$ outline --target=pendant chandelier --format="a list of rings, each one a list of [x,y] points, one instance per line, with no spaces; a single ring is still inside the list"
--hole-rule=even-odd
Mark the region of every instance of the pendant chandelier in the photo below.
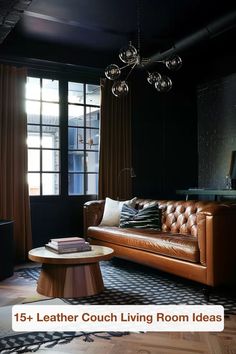
[[[131,73],[134,69],[139,67],[145,69],[147,74],[147,82],[155,87],[158,92],[168,92],[172,87],[172,82],[171,78],[163,74],[159,73],[159,71],[150,72],[146,70],[145,65],[149,62],[149,58],[141,58],[141,48],[140,39],[141,35],[140,24],[140,0],[138,0],[137,6],[137,10],[138,46],[138,50],[131,42],[125,47],[120,50],[119,55],[120,60],[126,65],[120,67],[115,64],[109,64],[105,70],[105,76],[110,80],[114,81],[112,88],[112,93],[117,97],[121,97],[127,95],[129,90],[127,80]],[[164,60],[156,61],[156,63],[160,63],[165,65],[165,67],[171,71],[175,71],[179,69],[182,65],[182,60],[177,54],[176,56],[168,58]],[[126,73],[126,75],[122,75],[123,69]]]

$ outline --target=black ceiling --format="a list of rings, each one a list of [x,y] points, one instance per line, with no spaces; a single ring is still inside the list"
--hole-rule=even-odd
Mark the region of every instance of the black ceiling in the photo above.
[[[0,52],[24,56],[42,56],[42,52],[52,58],[54,53],[58,60],[74,63],[78,61],[84,64],[85,58],[89,58],[88,65],[102,66],[118,56],[118,51],[131,40],[137,45],[137,28],[139,23],[141,34],[141,49],[145,56],[149,56],[156,52],[166,50],[181,39],[193,33],[226,14],[235,10],[236,6],[232,1],[187,0],[57,0],[32,0],[32,2],[24,12],[19,22],[0,46]],[[140,18],[137,22],[137,7],[139,7]]]

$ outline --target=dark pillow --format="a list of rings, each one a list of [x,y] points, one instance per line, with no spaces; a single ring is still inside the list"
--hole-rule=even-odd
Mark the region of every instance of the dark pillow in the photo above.
[[[120,227],[123,228],[132,228],[145,229],[149,228],[150,229],[161,230],[161,211],[158,207],[157,205],[144,208],[140,210],[137,210],[125,204],[124,204],[122,208],[120,219]]]

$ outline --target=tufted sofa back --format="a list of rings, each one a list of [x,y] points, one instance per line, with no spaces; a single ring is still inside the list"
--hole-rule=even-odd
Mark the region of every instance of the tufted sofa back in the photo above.
[[[192,201],[194,200],[186,201],[162,200],[141,199],[137,199],[136,203],[136,207],[140,209],[149,206],[158,205],[161,210],[162,208],[162,231],[167,232],[175,233],[179,233],[193,236],[197,237],[197,213],[207,206],[207,207],[213,205],[213,203],[209,201]]]

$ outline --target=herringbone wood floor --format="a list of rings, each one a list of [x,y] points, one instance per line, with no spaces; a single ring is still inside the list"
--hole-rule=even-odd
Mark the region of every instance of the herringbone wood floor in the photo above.
[[[120,338],[112,338],[111,340],[97,339],[91,343],[85,343],[80,338],[76,338],[70,343],[65,346],[61,345],[57,345],[55,348],[46,350],[46,354],[65,354],[69,353],[74,354],[82,353],[87,354],[166,354],[236,354],[236,316],[230,316],[225,319],[225,330],[220,333],[212,333],[196,332],[192,333],[188,332],[182,333],[175,332],[169,333],[164,332],[162,333],[152,332],[131,334]],[[44,352],[44,349],[39,350],[39,354]]]
[[[85,342],[80,338],[74,338],[70,343],[63,345],[57,345],[51,349],[40,348],[38,354],[76,354],[167,354],[236,354],[236,315],[229,315],[225,320],[225,328],[223,332],[215,333],[201,332],[163,332],[131,333],[130,335],[117,338],[113,337],[109,340],[96,338],[94,342]],[[0,306],[11,305],[24,302],[25,299],[33,301],[45,298],[35,293],[36,283],[23,279],[19,279],[15,276],[0,282]]]

